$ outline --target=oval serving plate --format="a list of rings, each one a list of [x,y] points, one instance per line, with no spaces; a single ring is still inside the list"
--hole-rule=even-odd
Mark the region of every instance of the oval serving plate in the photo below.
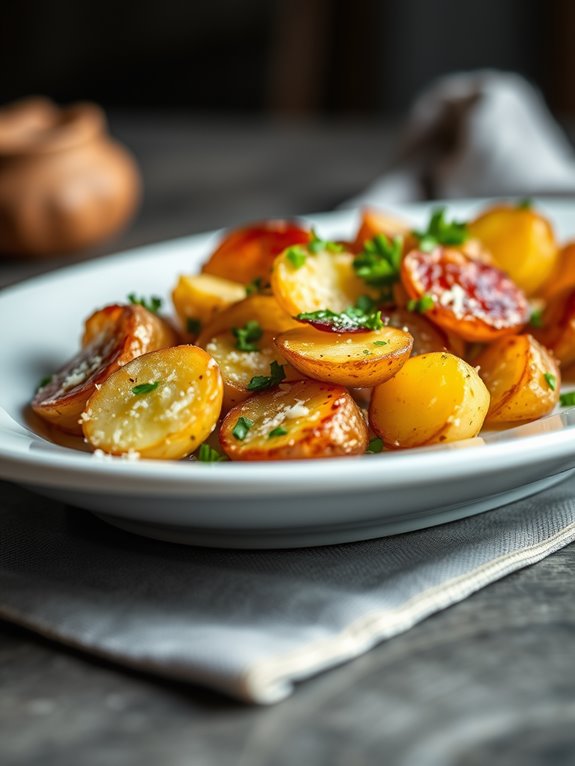
[[[195,272],[213,245],[214,233],[155,245],[60,270],[5,290],[0,295],[0,325],[3,329],[0,356],[0,477],[31,487],[39,493],[92,511],[126,530],[175,542],[237,548],[305,546],[347,542],[423,528],[488,510],[538,492],[575,470],[575,407],[529,424],[454,444],[355,458],[275,463],[219,463],[135,461],[101,457],[51,442],[29,426],[25,409],[39,379],[73,355],[84,319],[96,307],[125,298],[129,292],[163,295],[167,302],[177,274]],[[346,239],[353,230],[358,216],[354,211],[308,216],[325,237]],[[575,235],[575,202],[559,200],[539,204],[554,221],[560,240]],[[427,216],[431,205],[421,204],[395,209],[419,226]],[[455,216],[465,216],[482,206],[479,200],[448,205]]]

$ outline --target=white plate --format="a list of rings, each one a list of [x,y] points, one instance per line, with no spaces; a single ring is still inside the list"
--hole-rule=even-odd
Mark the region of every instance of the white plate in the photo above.
[[[533,493],[560,480],[575,467],[575,409],[570,409],[518,428],[456,444],[374,456],[305,462],[212,464],[182,462],[103,460],[90,454],[53,444],[31,430],[23,413],[38,380],[64,362],[75,351],[83,319],[96,307],[125,298],[128,292],[163,294],[167,299],[178,273],[195,271],[208,252],[215,235],[202,235],[156,245],[64,269],[6,290],[0,295],[0,325],[2,332],[0,359],[0,476],[35,489],[40,493],[93,511],[125,529],[172,541],[231,547],[285,547],[346,542],[426,527],[491,509]],[[325,237],[348,238],[356,225],[356,213],[347,211],[310,217]],[[553,219],[560,239],[575,235],[575,202],[562,200],[540,204]],[[397,209],[419,225],[428,216],[428,204]],[[449,205],[453,214],[464,216],[481,205],[476,201]]]

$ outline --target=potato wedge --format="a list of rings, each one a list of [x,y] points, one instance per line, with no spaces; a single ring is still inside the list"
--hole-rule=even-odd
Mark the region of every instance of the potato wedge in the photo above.
[[[217,335],[234,328],[243,326],[250,321],[257,321],[264,331],[276,334],[302,325],[287,314],[272,295],[254,294],[235,304],[215,316],[203,329],[196,344],[204,348]]]
[[[444,247],[437,247],[429,253],[414,249],[403,259],[401,272],[403,285],[414,301],[426,300],[429,304],[421,309],[430,320],[465,340],[473,342],[489,342],[499,337],[519,331],[529,318],[529,309],[526,298],[519,288],[500,270],[466,255],[463,251]]]
[[[392,379],[374,388],[369,409],[369,421],[372,429],[388,448],[399,449],[423,446],[475,437],[481,429],[489,407],[489,392],[474,368],[461,359],[449,353],[434,352],[411,357]]]
[[[221,376],[217,364],[203,349],[190,345],[181,345],[143,355],[133,360],[111,375],[90,398],[82,418],[84,435],[93,447],[114,455],[136,455],[143,458],[178,459],[191,454],[209,435],[215,427],[221,411],[223,388]]]
[[[326,333],[310,327],[302,327],[279,335],[275,340],[275,344],[281,355],[303,374],[317,380],[352,387],[372,387],[389,379],[400,369],[410,355],[413,341],[410,335],[398,329],[387,327],[377,331],[361,333]]]
[[[269,280],[271,269],[276,256],[290,246],[304,244],[310,241],[311,233],[305,226],[290,220],[269,220],[228,232],[202,269],[203,273],[210,274],[241,283],[245,285],[257,278]]]
[[[230,330],[213,337],[206,346],[206,351],[215,359],[219,366],[223,381],[224,390],[223,411],[226,412],[253,394],[247,387],[254,376],[269,376],[271,363],[275,361],[283,367],[285,376],[284,380],[301,379],[301,374],[291,366],[274,346],[272,333],[264,332],[257,343],[257,349],[252,351],[242,351],[238,349],[237,339]]]
[[[172,293],[172,300],[184,331],[191,337],[197,337],[200,333],[202,328],[207,324],[219,313],[231,305],[243,300],[246,296],[245,285],[208,274],[199,274],[193,276],[181,275]]]
[[[364,417],[346,388],[313,381],[303,380],[284,384],[273,390],[257,394],[231,410],[223,421],[220,432],[220,442],[225,453],[233,460],[291,460],[334,457],[364,454],[368,441],[368,430]]]
[[[82,342],[83,348],[76,356],[57,372],[36,392],[31,405],[37,415],[67,433],[81,435],[82,429],[79,420],[88,399],[99,385],[110,375],[120,367],[141,354],[172,345],[176,342],[175,332],[166,321],[139,305],[120,305],[114,304],[97,311],[86,320]]]
[[[487,418],[488,423],[498,423],[530,421],[549,413],[559,401],[561,379],[558,366],[548,351],[531,336],[527,334],[503,338],[488,346],[476,359],[480,375],[490,392],[491,402]]]
[[[366,294],[377,298],[377,292],[370,288],[355,274],[353,267],[354,255],[348,252],[330,252],[326,250],[308,254],[302,263],[294,263],[290,258],[289,248],[275,259],[271,282],[273,293],[281,307],[292,317],[302,313],[313,312],[326,309],[339,313],[356,303],[359,297]]]
[[[541,316],[542,327],[532,331],[535,338],[549,350],[553,353],[554,357],[565,367],[575,363],[575,288],[569,288],[561,293],[553,295],[549,300]]]

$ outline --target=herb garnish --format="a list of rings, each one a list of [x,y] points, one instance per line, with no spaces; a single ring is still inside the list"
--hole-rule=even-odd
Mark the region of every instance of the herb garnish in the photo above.
[[[408,301],[407,306],[407,310],[418,313],[424,313],[433,308],[435,303],[434,299],[431,295],[426,293],[418,299],[413,299]]]
[[[339,243],[327,240],[323,240],[317,235],[316,230],[312,228],[311,232],[312,238],[307,246],[309,252],[316,254],[320,251],[325,250],[331,253],[343,252],[343,245],[339,244]]]
[[[256,277],[249,282],[249,283],[245,285],[246,296],[248,297],[253,294],[261,292],[263,288],[263,283],[261,277]]]
[[[258,351],[257,341],[259,341],[263,334],[263,330],[258,322],[254,320],[249,320],[243,327],[237,328],[233,328],[232,332],[236,339],[236,347],[239,351],[248,352]]]
[[[353,267],[357,275],[370,286],[387,287],[399,281],[403,241],[402,236],[396,236],[391,240],[383,234],[378,234],[371,239],[365,241],[362,249],[353,262]]]
[[[307,259],[307,254],[305,249],[301,246],[293,246],[288,248],[286,252],[286,257],[290,262],[295,269],[301,268],[305,263]]]
[[[306,312],[298,314],[295,318],[300,321],[307,322],[320,329],[324,327],[330,331],[338,333],[377,330],[384,327],[380,311],[376,311],[368,314],[356,307],[351,307],[340,313],[334,312],[329,309],[324,309],[313,312]]]
[[[268,434],[268,438],[278,437],[280,436],[287,435],[288,431],[284,428],[280,426],[279,426],[275,428]]]
[[[388,345],[388,341],[382,340],[375,340],[377,341],[373,341],[373,345],[378,346],[384,346]]]
[[[381,452],[383,448],[383,442],[381,438],[374,438],[369,441],[368,447],[365,454],[377,454]]]
[[[246,437],[250,429],[254,424],[254,423],[251,419],[241,416],[238,420],[232,431],[233,436],[238,440],[243,441]]]
[[[189,333],[193,335],[197,335],[201,332],[202,326],[201,322],[198,318],[188,317],[186,321],[186,328]]]
[[[132,388],[132,393],[135,395],[140,395],[149,393],[155,390],[159,386],[159,381],[154,382],[138,384]]]
[[[285,379],[285,373],[284,366],[280,365],[277,361],[273,361],[270,366],[270,376],[256,376],[252,377],[246,388],[250,391],[260,391],[278,385]]]
[[[161,298],[157,296],[151,296],[148,300],[144,297],[137,297],[135,293],[130,293],[127,297],[130,303],[134,305],[139,305],[143,307],[149,311],[153,313],[157,313],[161,307],[163,302]]]
[[[560,404],[562,407],[575,406],[575,391],[571,391],[573,392],[568,392],[560,395]]]
[[[200,446],[198,453],[197,458],[200,462],[211,463],[220,462],[224,462],[228,460],[227,456],[221,454],[216,450],[209,445],[205,443]]]
[[[419,248],[424,252],[429,252],[439,245],[453,246],[462,245],[469,237],[467,223],[455,221],[449,222],[446,218],[446,207],[441,207],[436,209],[432,212],[430,220],[428,224],[427,229],[419,231],[416,230],[411,233],[419,240]]]
[[[532,208],[534,203],[532,198],[527,197],[521,199],[517,201],[516,207],[519,209],[524,209],[528,210]]]
[[[543,328],[543,309],[536,309],[532,311],[529,319],[529,323],[531,327],[538,328]]]
[[[553,391],[555,391],[557,386],[557,379],[555,375],[551,373],[548,372],[544,374],[544,377],[546,381],[549,388]]]
[[[53,377],[52,375],[48,375],[48,376],[43,377],[39,382],[36,388],[36,391],[39,391],[44,388],[52,381]]]

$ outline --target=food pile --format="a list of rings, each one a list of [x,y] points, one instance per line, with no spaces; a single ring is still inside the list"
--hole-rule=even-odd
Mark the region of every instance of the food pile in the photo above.
[[[357,455],[444,443],[478,436],[484,425],[502,427],[533,420],[551,412],[560,401],[561,371],[575,362],[575,242],[558,247],[550,222],[527,202],[493,206],[471,222],[450,221],[444,208],[435,209],[425,230],[413,230],[409,223],[375,210],[365,210],[353,242],[328,242],[302,222],[270,221],[229,232],[204,264],[200,275],[180,275],[172,295],[179,326],[160,314],[161,300],[130,295],[128,302],[100,308],[86,320],[80,352],[63,368],[42,382],[31,403],[34,413],[58,430],[82,436],[97,453],[134,458],[179,459],[191,456],[203,462],[300,459]],[[574,394],[563,394],[561,404],[575,404]]]

